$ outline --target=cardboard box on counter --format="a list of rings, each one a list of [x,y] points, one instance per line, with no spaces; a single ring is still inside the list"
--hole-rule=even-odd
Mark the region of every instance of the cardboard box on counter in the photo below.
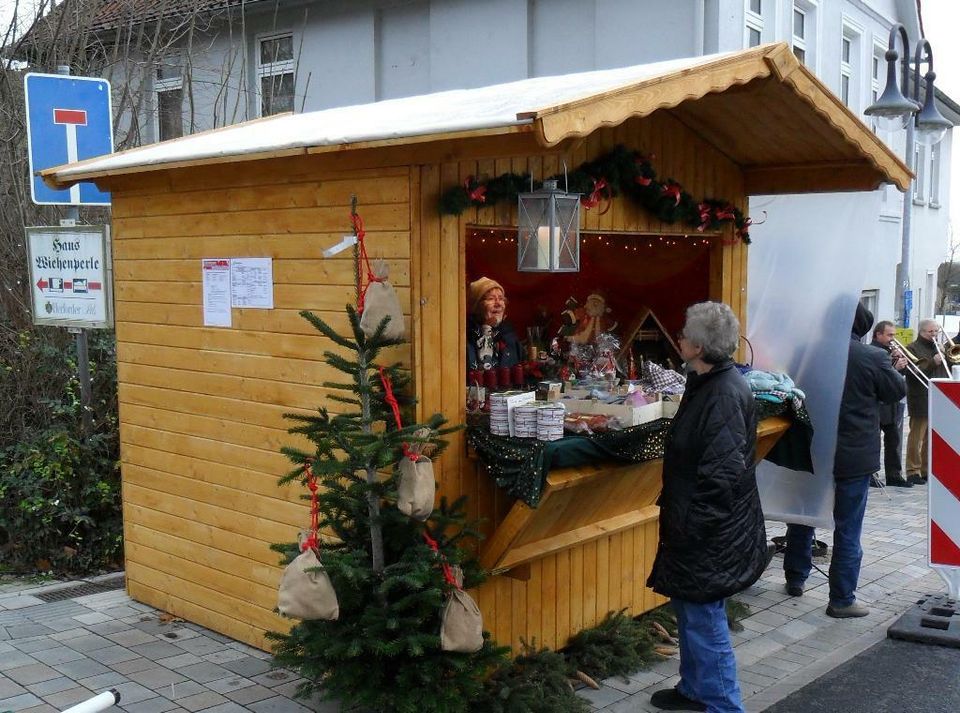
[[[574,399],[563,399],[559,402],[564,405],[568,413],[601,414],[616,417],[626,427],[639,425],[662,418],[672,418],[676,413],[680,402],[667,401],[663,400],[637,407],[620,404],[609,404],[596,400]]]

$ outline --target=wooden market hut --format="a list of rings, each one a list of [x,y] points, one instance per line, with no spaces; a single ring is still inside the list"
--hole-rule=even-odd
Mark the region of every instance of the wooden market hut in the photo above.
[[[320,252],[349,232],[350,196],[357,195],[372,255],[386,258],[413,336],[394,356],[411,368],[421,415],[439,411],[455,422],[465,419],[465,289],[471,232],[516,225],[516,206],[472,207],[459,215],[440,215],[440,194],[474,176],[530,172],[537,180],[605,153],[618,144],[653,154],[659,175],[672,177],[696,197],[723,197],[745,212],[749,195],[823,191],[867,191],[889,182],[904,190],[911,176],[906,166],[798,61],[784,44],[729,54],[505,85],[257,121],[48,170],[43,178],[57,188],[88,180],[111,192],[127,587],[131,597],[256,646],[266,647],[264,632],[286,626],[273,612],[281,569],[269,544],[292,540],[309,516],[298,489],[276,487],[288,464],[278,449],[291,441],[282,413],[311,410],[325,402],[324,340],[296,312],[313,309],[343,328],[342,307],[354,298],[350,251],[325,260]],[[533,509],[499,491],[458,435],[436,468],[440,495],[469,495],[470,512],[487,520],[481,560],[497,573],[476,594],[487,627],[498,642],[516,645],[522,637],[553,648],[613,610],[646,611],[662,602],[644,584],[656,546],[660,462],[592,466],[551,472],[539,508]],[[273,257],[274,310],[233,309],[231,328],[203,327],[200,258]],[[681,274],[692,298],[724,300],[746,321],[747,246],[728,227],[700,234],[696,270]],[[664,236],[680,242],[689,229],[663,222],[623,198],[614,198],[608,211],[583,211],[584,234],[640,236],[655,252]],[[762,422],[760,450],[766,450],[784,423]],[[686,302],[662,318],[677,326]]]

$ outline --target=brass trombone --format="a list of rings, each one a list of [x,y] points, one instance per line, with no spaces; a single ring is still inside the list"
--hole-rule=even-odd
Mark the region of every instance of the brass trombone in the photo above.
[[[896,352],[898,352],[906,358],[906,367],[915,378],[925,387],[929,388],[930,377],[925,374],[918,366],[919,358],[915,355],[904,345],[895,338],[891,340],[891,344]]]
[[[942,339],[942,344],[939,345],[944,361],[952,365],[960,364],[960,344],[956,344],[942,329],[939,334]]]

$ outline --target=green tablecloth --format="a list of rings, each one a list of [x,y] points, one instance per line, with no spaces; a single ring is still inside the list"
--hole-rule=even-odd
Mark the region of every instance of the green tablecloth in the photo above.
[[[537,507],[548,472],[553,468],[573,467],[602,461],[639,462],[663,457],[665,435],[670,424],[669,418],[621,430],[590,435],[568,436],[558,441],[544,442],[533,439],[498,436],[490,434],[485,419],[468,425],[467,439],[485,465],[493,480],[510,495],[521,500],[531,507]],[[791,426],[766,457],[769,461],[795,470],[812,471],[810,448],[813,430],[806,409],[795,410],[788,404],[778,404],[757,400],[757,420],[779,415],[793,416]]]

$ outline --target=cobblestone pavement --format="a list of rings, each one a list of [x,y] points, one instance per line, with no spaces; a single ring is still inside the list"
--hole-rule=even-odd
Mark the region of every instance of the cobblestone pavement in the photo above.
[[[206,713],[292,713],[340,710],[335,704],[292,700],[299,679],[292,672],[270,668],[270,655],[187,622],[163,622],[155,609],[132,601],[121,589],[49,602],[50,593],[77,583],[0,585],[0,711],[59,712],[106,689],[116,688],[123,696],[116,712],[157,713],[168,711],[202,711]],[[783,593],[782,556],[776,556],[761,581],[737,597],[751,607],[751,615],[743,621],[744,629],[733,637],[747,711],[760,711],[884,638],[887,626],[923,593],[945,591],[940,579],[926,566],[926,487],[871,489],[863,535],[864,559],[858,598],[872,607],[869,617],[839,621],[826,616],[827,579],[815,570],[801,599]],[[629,678],[604,680],[599,690],[584,689],[579,692],[596,709],[616,713],[658,710],[649,705],[650,692],[676,684],[679,661],[675,656]],[[768,535],[782,534],[784,526],[768,522]],[[831,544],[830,532],[818,531],[817,538]],[[822,557],[815,561],[825,572],[829,561]]]

